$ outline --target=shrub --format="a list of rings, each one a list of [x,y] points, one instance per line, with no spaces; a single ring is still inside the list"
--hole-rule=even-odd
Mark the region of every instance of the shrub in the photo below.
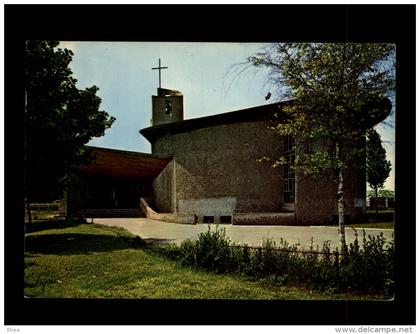
[[[231,267],[233,263],[232,259],[231,242],[226,236],[225,229],[220,229],[217,225],[215,231],[211,231],[209,227],[207,232],[201,233],[196,241],[188,240],[182,242],[179,248],[179,253],[178,257],[183,265],[195,267],[201,267],[219,273],[223,273],[231,271]]]
[[[211,231],[209,225],[207,233],[201,233],[196,243],[196,265],[206,268],[219,273],[228,272],[231,264],[231,257],[230,240],[226,236],[225,229],[220,229],[217,225],[215,231]]]
[[[341,283],[343,287],[351,288],[366,291],[370,291],[374,292],[378,290],[383,290],[388,294],[392,293],[394,278],[394,246],[393,242],[388,242],[382,233],[376,237],[369,235],[366,239],[366,234],[363,229],[363,247],[359,247],[357,232],[355,243],[350,245],[347,254],[342,258],[340,269]]]
[[[313,246],[313,240],[308,251],[299,251],[297,245],[291,245],[281,238],[278,247],[273,240],[264,240],[262,247],[239,246],[231,243],[230,239],[226,237],[225,230],[216,226],[216,230],[209,229],[205,232],[200,234],[197,240],[186,240],[179,246],[173,245],[162,248],[161,253],[166,256],[180,261],[184,266],[199,267],[218,273],[236,272],[259,279],[266,283],[273,284],[293,284],[321,290],[328,289],[332,291],[354,290],[366,292],[384,293],[390,296],[393,294],[394,280],[394,249],[393,242],[388,242],[382,234],[376,237],[367,236],[363,230],[363,239],[362,246],[359,245],[357,230],[355,242],[349,245],[344,255],[340,255],[337,249],[332,252],[329,241],[324,242],[321,251]]]

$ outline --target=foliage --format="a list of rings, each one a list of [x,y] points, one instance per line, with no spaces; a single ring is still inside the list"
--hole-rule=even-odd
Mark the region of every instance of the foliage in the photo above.
[[[382,233],[378,236],[374,237],[369,235],[367,239],[363,230],[363,247],[359,246],[357,238],[354,244],[350,245],[349,252],[343,259],[341,269],[342,285],[351,287],[359,290],[368,291],[381,286],[385,292],[392,295],[393,291],[394,273],[394,248],[393,241],[390,241],[389,247],[385,247],[387,242]]]
[[[293,103],[287,105],[284,110],[287,117],[283,119],[274,127],[280,135],[292,135],[310,143],[303,151],[297,152],[296,165],[309,174],[328,169],[336,169],[342,167],[348,167],[361,152],[351,145],[355,139],[362,137],[380,115],[383,99],[394,89],[395,79],[394,67],[392,62],[395,52],[395,46],[390,44],[308,43],[282,43],[272,45],[254,56],[248,58],[248,62],[257,67],[270,68],[270,80],[278,87],[279,99],[293,99]],[[315,146],[315,140],[322,141],[322,145]],[[340,149],[337,155],[336,146]]]
[[[366,156],[367,156],[366,163],[366,171],[367,181],[370,187],[374,189],[375,193],[375,198],[378,199],[378,189],[382,188],[391,171],[391,163],[386,158],[386,152],[382,144],[380,136],[375,129],[369,129],[367,133]],[[376,212],[378,215],[379,207],[378,200],[376,203]]]
[[[55,202],[47,203],[31,203],[30,206],[32,217],[32,221],[43,220],[49,220],[53,218],[54,216],[58,216],[59,214],[59,203],[60,202],[56,201]],[[26,216],[27,212],[25,212]]]
[[[395,193],[393,190],[385,189],[378,189],[378,198],[395,198]],[[369,190],[367,193],[367,197],[375,197],[375,190]]]
[[[27,41],[25,51],[25,81],[26,103],[25,141],[26,147],[26,196],[32,201],[47,201],[59,197],[62,191],[67,170],[82,163],[88,163],[91,158],[83,146],[93,137],[103,136],[105,130],[111,126],[115,119],[100,109],[101,98],[97,95],[98,87],[94,86],[81,90],[76,87],[77,80],[72,77],[72,73],[69,67],[73,54],[71,50],[57,48],[59,43],[55,41]]]
[[[262,52],[248,58],[248,63],[258,68],[268,68],[271,81],[278,88],[279,98],[294,100],[284,106],[278,121],[272,128],[281,136],[291,136],[296,138],[295,159],[291,162],[299,173],[310,175],[328,174],[332,172],[337,181],[337,198],[341,251],[346,250],[344,227],[344,171],[349,168],[365,167],[364,135],[366,130],[387,116],[391,109],[391,103],[387,98],[394,89],[395,81],[394,60],[395,46],[391,44],[313,43],[280,43],[272,45]],[[273,166],[285,165],[286,161],[284,156],[274,157]]]
[[[211,231],[209,225],[207,233],[200,233],[197,241],[190,240],[186,240],[182,243],[180,248],[172,246],[164,250],[165,254],[173,258],[180,260],[182,264],[192,266],[205,268],[220,273],[225,273],[229,271],[232,260],[231,256],[230,241],[226,236],[224,229],[217,228],[215,231]]]
[[[309,250],[305,251],[298,250],[297,245],[291,245],[284,240],[280,240],[278,247],[273,240],[265,240],[262,247],[251,247],[232,244],[229,239],[225,237],[225,233],[217,228],[214,232],[210,230],[200,234],[198,240],[186,240],[179,246],[173,245],[167,246],[159,250],[161,254],[180,261],[183,265],[198,268],[202,268],[219,273],[239,273],[262,280],[271,284],[292,285],[323,291],[355,291],[373,293],[384,293],[391,297],[393,287],[394,275],[393,277],[394,250],[393,241],[389,242],[381,235],[375,237],[363,235],[362,245],[359,244],[357,233],[355,242],[350,244],[344,255],[339,255],[338,250],[332,251],[329,242],[325,242],[320,250],[312,244]]]
[[[367,181],[370,187],[377,191],[378,189],[383,187],[385,181],[388,177],[390,173],[391,169],[391,162],[386,159],[386,151],[382,144],[380,136],[375,129],[369,129],[367,133],[366,154],[367,160],[366,165],[366,169]],[[374,195],[377,197],[378,193]]]

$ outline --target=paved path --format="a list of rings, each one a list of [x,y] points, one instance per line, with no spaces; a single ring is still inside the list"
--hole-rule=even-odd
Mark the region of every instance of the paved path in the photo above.
[[[224,224],[226,225],[219,225],[226,229],[226,235],[234,242],[238,244],[246,244],[256,246],[261,245],[264,239],[272,239],[278,244],[281,237],[286,240],[291,244],[299,243],[301,248],[308,248],[311,243],[311,236],[314,240],[314,246],[318,244],[321,248],[324,241],[330,240],[333,249],[338,246],[338,227],[314,226],[249,226]],[[122,227],[139,236],[146,240],[161,242],[174,242],[179,244],[184,240],[197,238],[199,233],[207,231],[209,225],[205,224],[189,225],[163,222],[144,218],[95,218],[94,223],[112,226]],[[366,233],[372,235],[378,235],[382,232],[387,239],[393,238],[393,230],[387,229],[365,229]],[[355,238],[353,228],[346,228],[346,239],[347,243],[353,242]],[[357,228],[360,243],[362,240],[362,229]],[[216,228],[216,225],[212,224],[210,228]]]

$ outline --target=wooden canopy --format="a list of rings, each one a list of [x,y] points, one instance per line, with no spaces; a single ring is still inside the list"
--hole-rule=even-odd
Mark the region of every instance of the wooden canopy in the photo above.
[[[84,175],[91,175],[119,177],[138,179],[155,179],[173,157],[143,153],[95,147],[89,147],[93,152],[93,154],[96,158],[94,162],[90,165],[81,165],[79,168],[79,172]]]

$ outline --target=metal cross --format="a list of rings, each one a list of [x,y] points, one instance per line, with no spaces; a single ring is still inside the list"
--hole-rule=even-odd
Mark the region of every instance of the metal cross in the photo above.
[[[161,60],[159,57],[159,67],[152,68],[152,70],[154,70],[158,69],[159,71],[159,88],[161,88],[161,69],[166,69],[169,67],[161,67]]]

